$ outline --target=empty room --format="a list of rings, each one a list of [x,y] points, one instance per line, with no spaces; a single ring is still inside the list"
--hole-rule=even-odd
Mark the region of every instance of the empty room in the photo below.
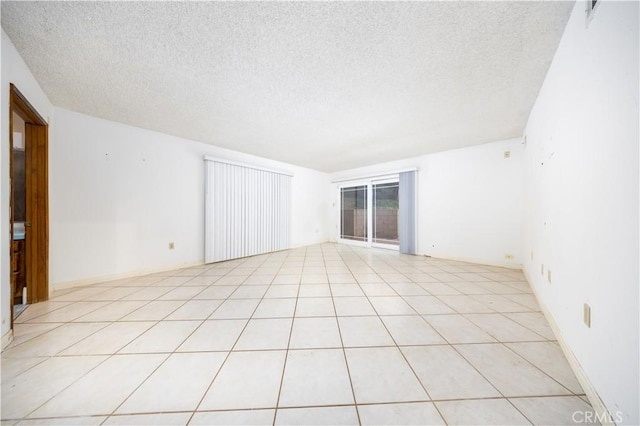
[[[639,98],[640,7],[638,1],[252,2],[139,2],[1,1],[0,219],[1,425],[640,425]]]

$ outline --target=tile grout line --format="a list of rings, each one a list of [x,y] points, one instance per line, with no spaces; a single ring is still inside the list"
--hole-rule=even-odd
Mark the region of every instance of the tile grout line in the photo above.
[[[216,379],[224,367],[232,353],[234,348],[237,344],[259,306],[261,302],[258,302],[253,310],[251,315],[246,321],[243,328],[238,335],[230,349],[227,352],[227,354],[208,386],[206,390],[205,390],[188,420],[187,424],[191,423],[192,420],[214,383]],[[237,265],[236,268],[232,268],[231,270],[235,269],[241,265],[246,262],[242,262]],[[214,311],[214,314],[222,305],[221,303]],[[232,292],[225,301],[230,300],[230,296],[234,293]],[[269,255],[260,265],[264,263],[271,255]],[[210,318],[213,313],[208,317]],[[243,282],[246,281],[247,277]],[[271,283],[269,287],[273,284]]]
[[[371,305],[379,320],[395,344],[395,347],[398,351],[413,374],[415,378],[418,382],[424,391],[428,399],[442,420],[446,423],[445,417],[442,414],[439,409],[433,401],[427,389],[409,361],[407,359],[404,353],[400,348],[396,340],[393,336],[389,330],[387,326],[378,313],[378,311],[371,301],[369,301],[370,306]],[[437,330],[427,323],[425,319],[420,315],[420,318],[430,327],[442,338],[444,342],[448,342]],[[418,313],[413,306],[407,303],[405,299],[401,297],[399,293],[394,289],[393,289],[410,308],[414,310],[414,312]],[[384,278],[374,271],[384,282]],[[364,294],[368,301],[369,296],[365,293]],[[385,281],[386,285],[390,284]],[[359,281],[355,280],[360,285]]]
[[[419,382],[425,390],[425,391],[431,400],[433,401],[427,391],[424,385],[417,375],[413,369],[413,368],[406,358],[403,352],[398,348],[398,351],[399,349],[401,353],[406,362],[412,370]],[[447,422],[445,417],[435,402],[432,402],[433,405],[436,411],[437,411],[441,418],[445,423],[446,424]],[[434,329],[435,332],[439,334],[442,339],[446,342],[449,343],[449,344],[445,346],[449,346],[453,348],[452,346],[445,337],[441,335],[440,332],[429,324],[430,327]],[[485,378],[490,385],[495,388],[495,386]],[[414,307],[409,304],[414,310],[415,311],[417,312],[417,309],[416,311]],[[440,299],[436,297],[436,299],[443,303]],[[403,298],[401,299],[405,301],[405,303],[409,303]],[[422,319],[426,321],[426,319],[424,319],[421,315]],[[441,281],[442,283],[446,285],[447,284]],[[472,365],[472,366],[475,370],[475,366]],[[496,390],[497,392],[501,394],[497,389]],[[457,312],[456,310],[452,308],[453,310]],[[435,277],[434,277],[434,278],[438,279]],[[483,376],[482,376],[483,378],[485,377]],[[436,295],[431,295],[434,296]],[[471,365],[470,362],[469,364]],[[375,307],[374,308],[375,310]],[[386,325],[385,326],[386,328]],[[393,336],[392,337],[393,339]],[[395,339],[394,340],[395,342]],[[477,369],[476,370],[477,372]],[[478,372],[479,374],[479,371]]]
[[[337,310],[335,306],[335,301],[333,295],[333,290],[331,286],[331,281],[327,273],[327,278],[329,289],[331,296],[332,304],[334,311],[334,317],[336,326],[340,340],[343,357],[347,371],[348,376],[351,389],[352,396],[355,408],[356,413],[356,417],[360,426],[362,423],[357,403],[353,381],[350,370],[347,356],[341,329],[338,318],[338,314]],[[349,272],[355,281],[355,278],[350,270]],[[324,262],[326,267],[326,259]],[[323,261],[324,259],[324,253],[323,255]],[[343,258],[340,256],[341,260]]]
[[[294,309],[291,320],[291,324],[287,343],[287,347],[285,353],[284,361],[282,369],[282,373],[278,390],[274,412],[272,424],[275,426],[279,409],[280,400],[282,392],[286,370],[287,363],[288,359],[289,349],[291,342],[292,333],[295,322],[297,308],[299,296],[302,286],[302,273],[300,279],[298,286],[297,293],[295,300]],[[306,263],[306,253],[307,249],[305,247],[305,254],[304,258]],[[304,262],[303,264],[303,272],[304,270]]]
[[[425,385],[420,378],[402,350],[399,347],[396,340],[380,316],[375,306],[369,301],[377,315],[378,319],[382,324],[386,331],[393,341],[397,350],[400,354],[408,367],[409,367],[418,383],[424,391],[429,401],[445,424],[447,423],[445,418],[438,407],[434,402]],[[421,319],[439,335],[441,339],[446,342],[446,339],[434,328],[429,324],[420,316]],[[401,298],[407,305],[417,313],[415,309],[402,298]],[[395,289],[393,289],[398,295],[399,295]],[[384,281],[384,277],[379,277],[382,278]]]
[[[205,321],[202,320],[199,326],[195,327],[193,331],[180,342],[176,346],[173,351],[167,352],[165,357],[152,372],[145,377],[111,412],[102,423],[104,423],[117,412],[120,407],[128,401],[131,396],[146,383],[149,378],[153,376],[176,352],[176,351]],[[173,311],[164,317],[153,326],[148,329],[143,333],[134,339],[135,340],[145,334],[151,329],[155,327],[165,320],[170,315],[186,303],[186,301]],[[123,345],[120,350],[121,350],[128,345]],[[170,290],[164,294],[174,290]],[[195,275],[201,275],[203,273]],[[119,355],[125,355],[124,353]],[[163,281],[161,280],[157,282]]]
[[[540,372],[547,377],[555,382],[560,386],[569,392],[571,394],[566,396],[579,396],[562,383],[546,372],[524,356],[520,354],[511,348],[505,343],[501,342],[502,345],[509,351],[515,355],[522,359],[528,364]],[[512,342],[509,344],[517,343],[521,343],[519,342]]]
[[[123,300],[121,299],[129,296],[124,296],[119,299],[110,301],[108,300],[85,300],[107,292],[113,289],[122,288],[129,288],[134,286],[104,286],[105,290],[88,296],[84,299],[80,299],[75,301],[71,301],[67,304],[48,312],[43,313],[31,319],[32,320],[48,314],[57,310],[64,310],[66,307],[74,305],[77,303],[90,302],[92,303],[109,302],[93,311],[84,314],[77,318],[64,322],[60,323],[55,327],[29,339],[16,346],[17,347],[38,337],[58,329],[58,328],[68,324],[80,324],[103,323],[108,323],[107,325],[84,337],[78,341],[73,343],[69,346],[60,350],[59,352],[51,356],[43,357],[45,358],[42,362],[46,361],[47,359],[60,358],[73,355],[59,355],[60,353],[100,332],[111,325],[117,323],[140,322],[144,321],[122,321],[122,318],[127,316],[152,302],[181,287],[200,276],[204,276],[205,272],[209,271],[214,268],[198,268],[202,270],[199,274],[191,275],[171,275],[163,277],[159,277],[156,282],[143,287],[139,290],[134,291],[132,294],[138,293],[146,288],[152,288],[158,283],[170,278],[181,277],[191,277],[185,282],[176,284],[166,292],[158,296],[154,299],[148,300],[144,300],[145,304],[124,315],[118,319],[111,321],[78,321],[76,320],[103,308]],[[227,272],[223,276],[213,275],[207,275],[205,276],[217,277],[207,286],[195,286],[203,288],[200,291],[192,296],[188,299],[179,299],[175,301],[182,301],[183,303],[160,320],[152,320],[148,322],[156,322],[151,328],[163,321],[193,321],[192,319],[186,318],[178,320],[168,320],[167,318],[187,303],[192,300],[208,288],[213,286],[220,278],[220,277],[231,276],[230,272],[242,267],[243,265],[247,265],[247,262],[243,260],[242,262],[236,263],[233,268],[228,268]],[[221,370],[232,352],[245,352],[243,351],[234,351],[233,349],[237,344],[248,324],[253,319],[258,319],[254,317],[258,308],[265,299],[266,294],[272,286],[275,279],[278,275],[278,272],[276,272],[261,299],[260,298],[251,315],[240,333],[236,339],[234,344],[228,353],[209,386],[203,395],[204,399],[215,379]],[[238,289],[246,284],[247,286],[259,284],[247,284],[246,281],[250,279],[251,276],[260,275],[267,275],[267,273],[263,274],[255,274],[260,268],[260,266],[266,263],[269,257],[265,257],[257,266],[251,265],[253,272],[247,275],[240,285],[235,285],[235,289],[227,298],[222,300],[222,301],[206,319],[200,321],[200,325],[193,330],[190,334],[183,339],[182,343],[193,335],[193,333],[201,327],[204,322],[210,319],[211,315],[218,310],[223,303],[230,299],[231,295],[235,293]],[[302,348],[296,349],[290,348],[293,326],[296,316],[295,316],[299,299],[301,299],[300,294],[302,289],[301,282],[298,283],[297,295],[295,298],[294,312],[291,321],[291,327],[289,331],[289,340],[287,345],[287,349],[285,357],[285,365],[283,368],[283,374],[281,378],[280,389],[278,395],[278,401],[276,404],[276,414],[279,407],[280,393],[282,389],[286,365],[286,361],[289,351],[308,349],[310,348]],[[370,297],[377,297],[375,296],[370,296],[363,292],[363,296],[357,296],[359,297],[363,297],[372,307],[375,313],[375,316],[383,325],[388,334],[394,342],[395,346],[378,346],[381,347],[394,347],[398,349],[409,366],[417,377],[417,376],[412,366],[408,362],[401,348],[408,346],[433,346],[420,344],[416,345],[399,345],[389,330],[378,311],[372,303]],[[389,262],[381,257],[377,256],[377,253],[374,253],[373,260],[376,260],[394,270],[401,275],[405,275],[399,268],[403,270],[410,268],[417,267],[418,262],[403,262],[398,261],[394,262]],[[501,344],[507,348],[512,353],[516,356],[522,359],[545,376],[550,378],[563,388],[567,388],[563,384],[558,381],[532,362],[512,349],[511,347],[507,346],[507,343],[523,343],[520,341],[513,342],[497,339],[498,341],[490,344]],[[335,298],[340,296],[334,296],[330,280],[326,283],[329,287],[329,291],[334,311],[334,317],[336,321],[342,345],[343,354],[346,362],[346,353],[338,318],[338,314],[335,308]],[[145,378],[139,386],[151,377],[160,366],[164,364],[168,358],[177,353],[223,352],[221,351],[199,351],[177,352],[177,349],[181,346],[179,344],[174,350],[169,352],[155,353],[153,354],[165,354],[166,356],[156,369]],[[503,398],[494,398],[496,399],[506,399],[513,405],[509,399],[528,398],[539,398],[560,396],[569,397],[578,397],[583,394],[573,392],[567,389],[570,393],[569,395],[546,395],[526,396],[506,397],[499,391],[497,392],[503,396]],[[30,413],[31,414],[43,405],[47,403],[53,398],[68,388],[76,383],[116,354],[109,354],[104,361],[100,363],[67,386],[58,392],[54,397],[50,398]],[[496,296],[498,297],[522,306],[529,310],[521,313],[538,314],[541,312],[533,310],[527,306],[513,300],[506,296],[510,294],[490,293],[485,296]],[[524,324],[522,324],[515,320],[507,316],[510,312],[495,311],[495,312],[485,314],[490,315],[498,314],[502,317],[517,324],[527,330],[537,335],[539,333]],[[371,270],[373,274],[380,276],[380,273],[377,273],[375,269],[372,269],[372,260],[368,261],[361,255],[363,251],[356,252],[356,250],[349,248],[351,254],[353,254],[365,265]],[[320,245],[320,251],[325,270],[324,274],[328,276],[329,272],[327,264],[327,254],[324,246]],[[389,286],[397,295],[402,300],[406,303],[405,295],[401,295],[399,291],[383,279],[383,283],[379,283]],[[358,405],[376,405],[379,403],[373,404],[356,404],[353,383],[349,372],[350,383],[351,381],[352,394],[354,394],[354,403],[359,419]],[[343,264],[347,264],[349,260],[346,261],[342,250],[336,250],[336,254]],[[439,345],[453,347],[463,345],[453,344],[444,339],[444,343]],[[478,284],[482,283],[495,282],[506,285],[509,285],[491,278],[490,281],[477,281]],[[552,343],[556,340],[551,340],[545,338],[543,341],[532,341],[532,343]],[[13,379],[30,370],[41,363],[39,363],[17,374]],[[46,322],[43,323],[35,322],[33,323],[21,323],[25,325],[36,324],[57,324]],[[428,293],[430,292],[423,288],[427,293],[429,295],[434,297],[438,300],[440,300],[437,294]],[[430,326],[430,325],[423,315],[420,314],[412,316],[418,316]],[[138,388],[136,388],[130,395],[126,397],[120,405],[126,401]],[[280,261],[280,271],[287,260],[285,260]],[[253,298],[232,299],[235,300],[256,300]],[[527,293],[514,293],[517,295],[531,296]],[[347,267],[348,272],[353,276],[354,274],[353,270]],[[438,330],[432,327],[435,333],[443,337]],[[132,341],[141,336],[139,335],[124,345],[123,348]],[[202,301],[211,300],[221,300],[221,299],[197,299]],[[356,280],[356,285],[362,290],[360,283]],[[444,285],[448,285],[446,281],[440,281],[438,282]],[[363,315],[349,315],[345,317],[357,317]],[[265,317],[265,319],[283,318],[281,317]],[[302,281],[302,275],[304,275],[304,261],[303,263],[303,273],[301,274],[300,281]],[[415,284],[422,288],[419,284],[412,281],[407,277],[411,283]],[[463,293],[463,295],[473,298],[473,295]],[[270,299],[291,299],[286,297],[284,298],[267,298]],[[461,317],[466,318],[466,314],[462,314],[458,313]],[[330,406],[352,406],[350,405],[327,405]],[[305,261],[307,258],[307,250],[305,247]],[[460,353],[456,350],[468,363],[470,362]],[[469,343],[469,345],[474,344],[488,344],[486,343]],[[418,377],[419,384],[420,383],[424,389],[424,386]],[[521,289],[516,287],[512,287],[516,290],[520,291]],[[196,409],[202,404],[202,398]],[[443,273],[455,274],[455,272],[445,272]],[[479,374],[491,384],[480,372]],[[483,273],[477,272],[469,272],[472,273],[476,273],[481,275]],[[195,412],[187,411],[192,413],[190,421]],[[71,291],[65,294],[71,295],[73,292]],[[413,311],[417,310],[409,304]],[[406,267],[402,266],[402,262],[407,265]],[[310,317],[313,318],[327,318],[325,317]],[[228,411],[226,410],[212,410],[214,411]],[[484,302],[479,300],[479,303],[485,304]],[[386,315],[391,317],[399,315]],[[141,335],[147,332],[147,328]],[[425,387],[425,391],[429,397],[429,395]],[[226,319],[220,319],[220,321],[224,321]],[[95,417],[98,415],[88,415]],[[344,272],[335,272],[339,274]],[[426,275],[430,275],[428,273],[424,272]],[[326,348],[317,348],[320,349],[328,349]],[[440,401],[448,401],[446,400],[437,400]],[[237,276],[241,276],[244,274],[240,274]],[[476,282],[468,282],[472,284]],[[157,286],[161,288],[165,286]],[[274,414],[274,422],[275,420],[275,412]],[[88,356],[95,356],[93,355],[85,355]],[[477,398],[469,398],[472,399],[479,399]],[[471,321],[472,324],[477,325]],[[348,368],[348,361],[347,363],[347,370]],[[210,410],[203,410],[206,411],[212,411]],[[167,299],[168,301],[173,299]],[[259,349],[255,351],[261,351]],[[111,415],[115,415],[113,412]],[[475,368],[476,367],[471,364]]]
[[[453,349],[470,365],[497,391],[502,397],[501,399],[505,400],[528,421],[533,425],[534,423],[517,407],[512,403],[509,398],[489,380],[467,357],[452,344]],[[498,341],[497,343],[491,343],[505,346],[503,343]],[[531,397],[541,397],[539,396],[528,396]]]
[[[493,385],[493,383],[486,378],[475,366],[474,364],[473,364],[456,349],[453,344],[449,344],[452,348],[453,349],[462,356],[465,361],[475,369],[478,373],[482,377],[506,400],[508,401],[511,406],[512,406],[519,412],[529,421],[528,417],[524,416],[524,413],[521,413],[521,412],[506,396]],[[409,366],[411,368],[419,382],[422,386],[424,389],[424,385],[417,375],[413,369],[413,368],[404,355],[404,354],[397,345],[397,343],[396,342],[396,346]],[[513,351],[505,345],[504,344],[501,340],[494,336],[491,336],[497,339],[497,343],[497,344],[501,344],[506,347],[510,350],[515,353],[514,351]],[[380,319],[387,330],[388,333],[394,341],[395,343],[395,339],[393,336],[389,331],[385,323]],[[440,415],[443,420],[445,418],[444,417],[435,403],[433,405]],[[534,365],[534,369],[535,368],[540,371],[544,374],[548,376],[547,374],[541,371],[538,367]],[[564,386],[556,381],[560,386],[566,389]],[[377,313],[377,309],[373,305],[372,303],[373,308]],[[404,297],[402,297],[398,292],[398,296],[400,296],[404,301]],[[516,355],[522,358],[519,354],[516,353]],[[434,330],[439,334],[440,334],[435,328]],[[441,302],[446,304],[446,302],[441,301]],[[431,398],[428,393],[427,391],[427,395]],[[573,391],[571,396],[574,396]],[[397,293],[397,292],[394,288],[393,290]],[[500,315],[502,313],[496,312]],[[531,364],[528,360],[524,360],[528,362]],[[380,317],[379,313],[377,317]],[[414,310],[416,309],[411,306]],[[508,319],[510,318],[506,317],[504,317]],[[555,379],[551,378],[552,379],[555,381]],[[406,301],[405,299],[405,303],[407,303]],[[446,339],[443,340],[447,341]],[[426,392],[426,387],[425,390]]]
[[[498,342],[490,343],[481,343],[484,344],[500,344],[504,346],[509,350],[515,354],[517,356],[521,358],[526,362],[530,364],[536,369],[542,373],[546,376],[550,378],[560,385],[563,388],[572,393],[570,394],[572,395],[565,395],[568,396],[577,396],[575,397],[579,396],[568,389],[567,388],[552,377],[550,376],[538,367],[531,362],[520,355],[518,354],[506,345],[505,342],[495,336],[491,336],[494,337],[497,341]],[[529,331],[533,332],[534,334],[538,335],[544,339],[542,342],[535,341],[532,343],[540,343],[551,342],[542,336],[541,336],[536,332],[521,324],[520,324],[513,320],[509,318],[502,312],[495,311],[494,313],[498,314],[507,319],[516,323]],[[448,344],[468,362],[483,378],[502,395],[502,391],[501,393],[478,369],[471,363],[462,354],[457,350],[453,344]],[[538,396],[533,396],[536,397],[544,397],[544,395],[540,395]],[[507,397],[503,395],[504,399],[508,399]],[[524,312],[527,313],[535,313],[535,311],[533,312]],[[395,342],[395,340],[392,335],[391,337]],[[446,282],[442,282],[442,283],[446,285]],[[436,296],[437,299],[440,300],[439,297]],[[480,282],[487,282],[485,281],[477,281]],[[442,301],[441,302],[446,304],[446,302]],[[386,329],[386,323],[385,325],[383,320],[383,323],[385,326]],[[517,342],[509,342],[512,343],[519,343]],[[464,314],[460,314],[464,316],[466,315]],[[402,296],[398,294],[401,298]],[[517,409],[518,408],[514,406],[514,408],[516,408]],[[374,309],[375,311],[375,307],[374,305]],[[525,306],[525,308],[529,308],[527,307]],[[457,312],[455,309],[453,310]],[[438,331],[434,329],[436,332]],[[524,417],[528,419],[526,416]],[[517,305],[517,302],[513,302],[516,303]],[[446,338],[445,341],[447,341]],[[520,410],[517,411],[520,412]],[[466,295],[469,296],[471,295]]]
[[[56,394],[52,396],[32,410],[27,413],[20,421],[27,419],[33,413],[45,405],[50,401],[69,388],[96,369],[105,363],[110,359],[116,355],[114,354],[110,354],[101,362],[100,362],[76,379],[63,388],[59,390]],[[54,355],[47,358],[51,359],[55,357]],[[99,355],[88,355],[91,356],[101,356]],[[70,345],[69,347],[74,345],[74,344]],[[67,349],[68,347],[64,349],[63,350]]]
[[[165,354],[166,356],[163,361],[159,363],[157,367],[136,386],[117,406],[106,418],[103,423],[106,422],[109,417],[116,415],[116,411],[156,372],[164,365],[171,356],[177,353],[176,351],[207,319],[203,320],[200,320],[200,325],[198,326],[175,347],[173,351],[163,352],[140,353],[114,354],[115,355],[120,355]],[[152,328],[166,320],[166,318],[186,303],[186,300],[182,305],[167,315],[162,319],[156,322],[156,324],[134,339],[135,340],[143,335]],[[194,275],[191,279],[201,275],[203,273]],[[164,295],[173,290],[169,290],[162,295]],[[179,288],[180,286],[176,284],[175,288]],[[197,320],[188,320],[191,321],[199,321]],[[162,279],[157,282],[164,281]],[[128,345],[124,345],[121,349]],[[219,308],[219,305],[214,311]],[[121,321],[113,321],[116,322],[123,322]],[[157,300],[156,298],[151,301]],[[153,284],[149,285],[153,287]],[[169,276],[170,278],[174,276]],[[126,315],[121,318],[124,318]]]

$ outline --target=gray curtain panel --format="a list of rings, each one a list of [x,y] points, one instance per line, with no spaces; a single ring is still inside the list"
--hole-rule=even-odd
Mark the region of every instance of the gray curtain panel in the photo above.
[[[416,199],[417,171],[409,171],[399,173],[399,221],[398,225],[399,231],[399,249],[401,253],[412,254],[417,254],[416,218],[417,212]]]

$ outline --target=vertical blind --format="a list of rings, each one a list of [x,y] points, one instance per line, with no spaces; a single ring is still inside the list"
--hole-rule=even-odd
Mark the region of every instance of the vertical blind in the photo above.
[[[209,263],[249,256],[286,249],[290,247],[291,201],[291,174],[270,170],[209,157],[205,157],[206,174],[205,179],[205,262]]]
[[[399,173],[399,215],[398,222],[399,244],[399,251],[402,253],[413,254],[417,254],[417,239],[416,214],[417,208],[416,203],[417,199],[416,184],[416,171],[408,171]]]

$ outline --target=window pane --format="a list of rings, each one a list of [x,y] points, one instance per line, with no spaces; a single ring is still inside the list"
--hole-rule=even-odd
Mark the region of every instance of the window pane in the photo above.
[[[374,214],[373,215],[373,242],[376,243],[399,245],[398,228],[398,219],[399,197],[398,199],[399,184],[395,182],[376,185],[373,185]]]
[[[362,241],[367,241],[367,186],[356,186],[358,187],[341,188],[341,238]]]

